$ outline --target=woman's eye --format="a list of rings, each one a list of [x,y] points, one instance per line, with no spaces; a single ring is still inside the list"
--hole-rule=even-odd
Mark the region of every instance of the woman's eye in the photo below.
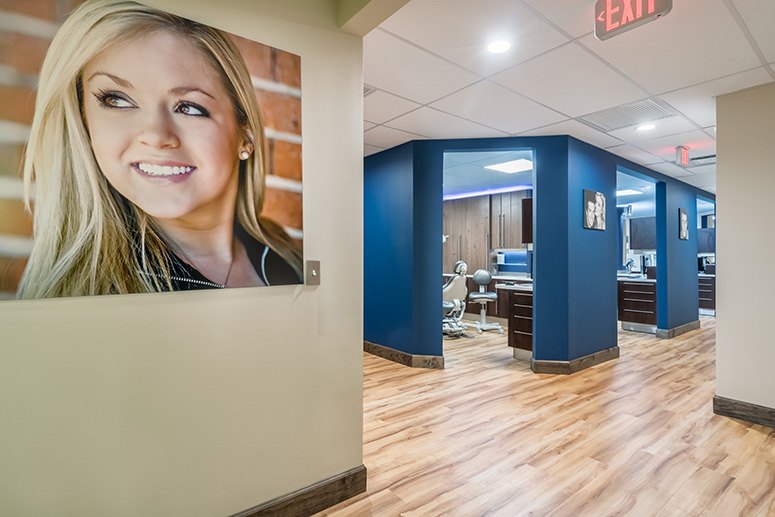
[[[100,106],[106,108],[128,108],[135,107],[133,103],[122,95],[116,92],[103,91],[101,90],[93,93]]]
[[[200,106],[193,103],[187,102],[181,102],[176,106],[175,111],[181,113],[185,115],[201,117],[207,116],[210,114],[204,108]]]

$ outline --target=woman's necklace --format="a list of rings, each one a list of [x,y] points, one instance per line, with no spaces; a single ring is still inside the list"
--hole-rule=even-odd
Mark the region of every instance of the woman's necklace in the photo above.
[[[220,288],[227,288],[231,273],[236,259],[235,244],[233,238],[231,248],[232,254],[228,269],[223,283],[212,282]],[[175,245],[184,260],[201,274],[205,276],[203,271],[201,269],[185,252],[182,247]]]

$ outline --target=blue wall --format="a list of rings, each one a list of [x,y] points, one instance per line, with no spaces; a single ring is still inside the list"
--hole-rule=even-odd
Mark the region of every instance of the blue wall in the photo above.
[[[697,216],[697,194],[694,188],[678,182],[658,182],[656,188],[657,248],[657,328],[667,330],[698,320],[697,234],[696,224]],[[685,208],[689,218],[689,240],[679,240],[679,208]]]
[[[413,311],[415,303],[412,289],[414,252],[413,239],[415,223],[413,209],[413,142],[365,158],[364,192],[364,339],[368,341],[410,353],[416,353]]]
[[[569,138],[569,160],[568,203],[570,212],[568,221],[571,271],[568,288],[570,295],[569,325],[574,330],[569,337],[569,359],[578,358],[617,345],[617,282],[619,229],[616,203],[617,161],[615,156],[578,140]],[[606,231],[583,229],[583,189],[602,192],[606,199]]]
[[[696,229],[691,225],[689,241],[678,241],[678,207],[686,207],[691,221],[696,221],[696,194],[712,199],[716,197],[568,136],[420,141],[411,142],[364,159],[364,340],[416,355],[442,355],[441,313],[443,153],[447,151],[470,151],[534,149],[534,358],[540,360],[572,360],[616,345],[616,271],[618,267],[618,215],[615,196],[617,167],[662,182],[661,206],[658,194],[657,207],[663,214],[658,276],[668,282],[658,282],[658,327],[669,329],[697,319]],[[606,194],[606,231],[583,229],[583,189],[597,190]]]

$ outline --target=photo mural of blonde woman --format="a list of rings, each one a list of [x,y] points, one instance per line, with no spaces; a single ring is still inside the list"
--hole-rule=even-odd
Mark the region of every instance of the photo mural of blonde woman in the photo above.
[[[302,261],[300,60],[298,56],[133,2],[109,0],[72,2],[73,14],[56,11],[64,2],[36,1],[13,4],[14,31],[1,41],[11,59],[0,99],[0,296],[30,298],[292,284],[301,282]],[[24,208],[32,210],[34,223]]]

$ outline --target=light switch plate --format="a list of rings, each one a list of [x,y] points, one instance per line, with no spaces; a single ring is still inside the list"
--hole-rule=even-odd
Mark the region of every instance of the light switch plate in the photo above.
[[[305,285],[320,285],[320,261],[316,260],[306,260],[306,272]]]

